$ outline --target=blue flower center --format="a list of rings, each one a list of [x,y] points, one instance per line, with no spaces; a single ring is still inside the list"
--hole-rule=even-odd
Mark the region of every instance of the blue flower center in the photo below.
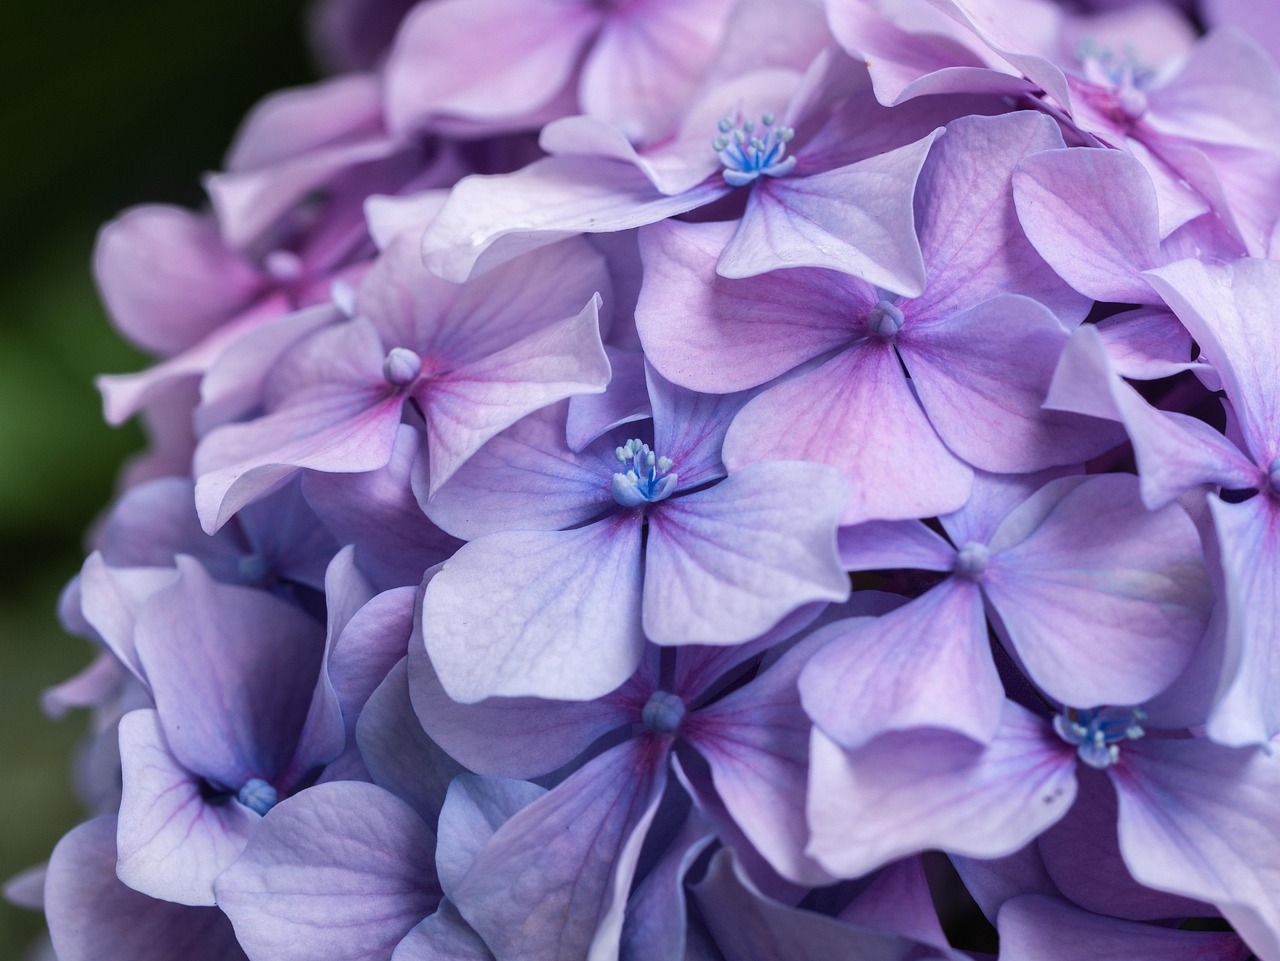
[[[670,458],[657,456],[648,446],[637,439],[631,439],[623,446],[617,447],[614,453],[625,469],[612,475],[612,492],[617,502],[625,507],[636,507],[646,503],[655,503],[665,499],[674,491],[679,476],[672,470],[673,464]]]
[[[867,326],[872,334],[885,340],[892,340],[903,326],[905,319],[901,310],[894,304],[886,300],[880,300],[868,313],[866,319]]]
[[[990,557],[989,548],[984,544],[976,542],[967,542],[958,551],[953,568],[956,573],[976,579],[982,575],[987,568]]]
[[[240,583],[251,586],[258,586],[263,584],[267,579],[269,571],[266,561],[259,553],[251,553],[241,557],[237,564],[237,573]]]
[[[423,365],[421,357],[414,351],[408,348],[400,347],[395,347],[388,352],[383,364],[383,374],[386,381],[393,386],[404,388],[413,383],[421,372]]]
[[[736,123],[730,116],[719,123],[720,135],[713,140],[713,147],[724,167],[723,176],[726,182],[735,187],[747,185],[762,176],[781,177],[790,172],[796,164],[796,157],[786,155],[786,144],[793,139],[795,132],[793,128],[775,125],[774,114],[765,113],[758,124],[748,119]]]
[[[1096,84],[1110,89],[1121,114],[1128,120],[1137,120],[1149,109],[1146,89],[1156,77],[1156,72],[1142,63],[1133,47],[1127,47],[1120,54],[1109,48],[1101,47],[1090,38],[1086,38],[1077,48],[1077,57],[1083,67],[1086,78]]]
[[[1268,481],[1272,492],[1280,497],[1280,457],[1278,457],[1270,463],[1268,470]]]
[[[1081,761],[1096,769],[1104,769],[1116,763],[1120,755],[1119,744],[1128,740],[1135,740],[1144,736],[1145,732],[1140,723],[1147,716],[1138,708],[1101,707],[1081,711],[1071,707],[1054,718],[1053,725],[1056,732],[1064,741],[1077,747],[1077,753]]]
[[[642,721],[650,730],[665,734],[674,734],[678,729],[686,713],[685,704],[679,696],[670,692],[659,690],[651,694],[642,711]]]
[[[279,801],[278,792],[271,784],[261,778],[250,778],[240,789],[236,796],[240,803],[261,815],[265,815]]]

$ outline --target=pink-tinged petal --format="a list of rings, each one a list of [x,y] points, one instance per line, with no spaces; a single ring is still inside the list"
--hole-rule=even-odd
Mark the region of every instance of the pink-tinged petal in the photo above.
[[[481,777],[465,772],[450,783],[440,818],[436,852],[436,863],[441,885],[447,896],[452,896],[494,833],[515,814],[547,794],[547,789],[531,782],[497,777]]]
[[[435,909],[441,896],[431,857],[435,841],[432,831],[407,804],[376,785],[352,781],[320,784],[276,805],[262,821],[240,859],[217,879],[217,903],[233,922],[238,939],[252,956],[292,961],[388,961],[401,938]]]
[[[218,219],[223,237],[228,245],[242,250],[250,248],[258,241],[309,192],[327,187],[349,169],[394,159],[396,154],[405,151],[404,143],[379,131],[369,134],[357,134],[348,141],[301,154],[261,169],[235,170],[206,176],[204,186]],[[416,171],[418,158],[406,152],[401,165]],[[405,181],[410,176],[406,168]]]
[[[1096,325],[1107,353],[1120,376],[1133,379],[1148,380],[1170,376],[1185,370],[1195,370],[1198,375],[1212,370],[1205,363],[1191,360],[1193,342],[1190,334],[1169,310],[1154,308],[1129,311],[1106,318]]]
[[[716,261],[735,229],[733,222],[694,224],[666,221],[641,229],[640,237],[646,277],[636,309],[636,321],[647,358],[667,379],[694,390],[722,393],[755,387],[849,341],[855,336],[850,314],[871,309],[878,297],[867,283],[843,274],[810,269],[781,270],[757,277],[729,280],[716,273]]]
[[[640,705],[625,705],[610,697],[589,701],[555,701],[532,697],[496,697],[472,704],[458,704],[446,694],[420,641],[412,647],[409,657],[409,680],[414,708],[425,732],[468,769],[482,775],[529,778],[545,775],[569,763],[602,735],[640,719]]]
[[[1197,485],[1213,482],[1229,489],[1255,488],[1266,482],[1261,470],[1229,440],[1203,422],[1189,416],[1155,409],[1117,375],[1098,331],[1090,324],[1076,329],[1064,349],[1045,403],[1046,408],[1074,411],[1123,423],[1134,447],[1144,503],[1153,510],[1166,505]]]
[[[1035,251],[1018,223],[1010,182],[1018,163],[1031,154],[1064,146],[1058,126],[1050,117],[1027,110],[993,117],[966,116],[947,125],[945,136],[933,147],[921,173],[915,194],[916,220],[929,283],[925,292],[911,304],[911,315],[914,321],[949,318],[959,311],[1003,293],[1022,294],[1045,305],[1066,324],[1082,321],[1090,305],[1087,299],[1069,288]]]
[[[320,666],[323,649],[321,627],[295,606],[262,591],[216,584],[191,557],[178,558],[180,577],[153,596],[138,618],[136,635],[138,656],[146,671],[170,748],[186,768],[234,791],[251,778],[270,780],[287,768],[308,711]]]
[[[1148,96],[1149,110],[1143,117],[1144,124],[1166,136],[1274,151],[1280,142],[1280,69],[1258,44],[1265,42],[1264,36],[1249,37],[1235,29],[1214,30],[1193,46],[1183,68],[1165,84],[1152,89]]]
[[[898,348],[929,420],[950,449],[968,462],[989,472],[1022,473],[1059,465],[1080,463],[1123,441],[1123,432],[1113,425],[1066,412],[1042,409],[1058,359],[1070,336],[1055,316],[1040,303],[1020,295],[1001,295],[939,323],[917,327],[908,322],[897,339]]]
[[[413,806],[427,824],[436,824],[451,781],[466,770],[424,732],[411,703],[408,659],[403,657],[369,698],[357,721],[355,735],[360,755],[373,782],[391,792]]]
[[[384,348],[399,346],[415,350],[424,360],[424,375],[428,377],[481,361],[542,329],[578,315],[597,293],[612,308],[612,287],[605,259],[582,238],[560,242],[516,259],[474,283],[449,284],[425,269],[415,236],[406,236],[396,239],[378,259],[361,284],[357,297],[357,313],[373,322]]]
[[[848,273],[866,282],[906,296],[917,296],[925,289],[925,268],[915,230],[912,203],[917,177],[940,128],[920,140],[834,170],[803,177],[770,178],[753,189],[737,232],[722,254],[716,270],[724,277],[743,278],[783,267],[825,267]]]
[[[148,897],[127,887],[116,877],[115,817],[100,817],[78,826],[60,840],[50,860],[45,907],[54,949],[59,961],[100,961],[105,946],[110,946],[111,956],[132,961],[169,961],[175,957],[193,961],[247,961],[227,918],[215,907],[191,907]]]
[[[955,563],[956,553],[953,547],[921,522],[910,521],[873,521],[841,528],[838,532],[838,548],[843,566],[849,571],[877,570],[896,568],[936,571],[950,571]]]
[[[578,454],[604,434],[617,427],[653,417],[653,413],[650,401],[644,353],[638,350],[624,350],[606,345],[605,350],[613,374],[604,393],[577,394],[569,399],[568,412],[565,423],[565,436],[570,450]]]
[[[610,378],[610,366],[600,339],[599,322],[600,297],[596,294],[576,316],[547,327],[502,350],[426,382],[413,392],[426,418],[428,441],[428,497],[436,491],[455,471],[488,440],[529,413],[578,393],[602,393]]]
[[[121,719],[119,727],[123,789],[117,835],[119,854],[117,873],[122,881],[137,891],[150,896],[189,905],[214,905],[213,880],[238,858],[261,817],[231,798],[216,804],[205,799],[206,785],[171,753],[156,710],[132,710]]]
[[[137,620],[147,600],[176,579],[176,572],[170,567],[123,568],[119,569],[108,566],[100,552],[96,551],[86,559],[78,579],[81,611],[86,622],[117,658],[143,683],[147,683],[146,670],[138,654],[135,636]]]
[[[652,0],[632,7],[614,9],[584,63],[579,95],[585,112],[611,121],[636,140],[657,139],[668,133],[673,122],[680,116],[717,50],[732,0]]]
[[[1013,177],[1014,196],[1020,224],[1038,253],[1075,289],[1094,299],[1124,303],[1158,303],[1158,298],[1140,274],[1162,262],[1157,198],[1149,175],[1140,163],[1120,150],[1068,148],[1044,152],[1024,159]]]
[[[379,372],[377,381],[366,368],[371,366],[372,354],[361,358],[333,358],[332,367],[344,363],[350,368],[348,377],[315,383],[294,397],[287,406],[248,423],[227,425],[212,432],[201,443],[195,460],[197,506],[204,529],[212,534],[244,505],[278,488],[300,468],[342,473],[356,473],[379,469],[391,459],[405,395],[389,386]]]
[[[1046,58],[1053,50],[1061,28],[1063,13],[1057,5],[1039,0],[928,0],[932,5],[969,29],[989,47],[1040,87],[1063,107],[1069,107],[1071,103],[1062,71]]]
[[[802,709],[795,682],[805,661],[802,651],[793,651],[752,681],[720,700],[690,714],[679,732],[707,761],[718,796],[733,820],[769,864],[786,879],[802,884],[823,885],[832,878],[803,853],[809,836],[804,806],[808,769],[810,721]]]
[[[1128,474],[1098,475],[1070,488],[1027,539],[994,555],[981,583],[1001,619],[1031,679],[1059,702],[1081,708],[1108,704],[1137,705],[1158,694],[1181,673],[1205,633],[1212,596],[1196,527],[1180,506],[1173,504],[1151,512],[1142,503],[1137,479]]]
[[[252,108],[237,132],[226,159],[225,168],[235,172],[262,169],[330,146],[356,134],[374,134],[382,128],[379,84],[374,74],[348,74],[310,85],[288,89],[269,95]]]
[[[530,696],[584,700],[602,696],[626,680],[638,665],[643,642],[640,621],[642,523],[639,513],[625,512],[583,528],[559,532],[499,532],[467,544],[443,565],[427,587],[422,613],[425,644],[447,694],[468,704],[494,696]]]
[[[723,477],[726,472],[721,456],[725,435],[733,419],[752,395],[747,392],[728,394],[708,394],[688,390],[668,381],[650,365],[646,365],[646,376],[653,413],[654,451],[661,456],[669,456],[674,463],[673,471],[678,473],[678,490],[688,490],[695,486]]]
[[[1119,920],[1083,911],[1057,899],[1037,893],[1013,899],[1001,911],[998,925],[1002,957],[1008,961],[1245,961],[1252,953],[1236,934],[1188,931]]]
[[[732,189],[716,176],[688,191],[669,196],[656,189],[646,174],[628,163],[606,158],[564,156],[541,159],[512,174],[467,177],[460,181],[422,239],[423,256],[429,269],[443,278],[461,283],[478,267],[486,271],[521,254],[580,233],[608,233],[655,222],[695,209],[725,195]]]
[[[101,706],[118,694],[125,683],[126,670],[110,651],[102,651],[81,671],[59,684],[47,688],[40,693],[40,709],[50,718],[59,720],[74,708],[93,708]]]
[[[411,471],[419,450],[419,436],[412,426],[399,425],[391,458],[383,469],[351,475],[334,475],[309,471],[302,479],[302,490],[317,515],[339,543],[355,545],[356,564],[381,588],[418,584],[425,570],[451,556],[462,543],[428,521],[410,488]]]
[[[627,898],[642,845],[666,783],[669,739],[646,735],[611,749],[512,817],[490,839],[456,890],[455,900],[460,912],[488,943],[498,961],[544,961],[592,956],[607,957],[617,951]]]
[[[413,489],[427,516],[450,534],[468,540],[503,531],[524,529],[553,530],[579,525],[617,508],[611,489],[611,478],[619,465],[613,450],[596,444],[577,454],[567,446],[565,405],[555,405],[524,418],[486,444],[461,466],[450,481],[428,499],[426,456],[420,456],[414,468]]]
[[[886,343],[864,340],[819,366],[785,379],[752,399],[736,417],[725,439],[723,460],[731,472],[758,461],[781,459],[809,460],[836,466],[850,483],[851,497],[840,522],[847,525],[873,519],[913,519],[957,510],[967,499],[973,472],[945,448],[929,424],[903,373],[895,351]]]
[[[184,430],[190,431],[192,422],[190,408],[174,397],[182,388],[216,367],[222,355],[258,328],[288,313],[290,309],[285,296],[279,294],[261,299],[214,329],[204,338],[161,363],[134,374],[104,375],[95,378],[95,384],[103,398],[104,417],[110,424],[119,425],[141,411],[161,407],[172,407],[181,409]],[[259,383],[247,384],[235,379],[231,398],[236,404],[248,389],[257,390]],[[201,402],[199,397],[191,406]]]
[[[1043,863],[1058,892],[1078,906],[1101,914],[1138,921],[1203,916],[1211,916],[1215,910],[1205,903],[1154,890],[1135,881],[1125,864],[1120,851],[1117,830],[1117,797],[1109,777],[1103,772],[1083,767],[1078,770],[1078,790],[1076,802],[1064,817],[1045,832],[1035,842]]]
[[[1075,753],[1042,721],[1011,702],[1006,702],[1000,731],[985,748],[947,731],[923,730],[886,734],[857,751],[845,751],[818,730],[813,733],[808,811],[813,836],[808,852],[827,868],[842,877],[856,877],[897,858],[934,847],[970,857],[995,858],[1014,852],[1065,814],[1075,797]]]
[[[706,876],[693,887],[697,903],[721,951],[733,961],[772,961],[783,958],[793,961],[822,961],[835,958],[898,961],[936,953],[919,954],[920,944],[882,930],[852,925],[831,917],[789,906],[766,896],[754,886],[730,851],[722,849],[713,857]]]
[[[131,209],[104,227],[98,238],[94,256],[94,274],[107,309],[118,330],[148,351],[171,355],[189,348],[244,308],[263,291],[264,282],[258,272],[239,254],[226,248],[213,221],[181,208],[151,204]]]
[[[659,958],[684,958],[688,937],[685,878],[699,857],[716,839],[715,829],[695,807],[690,810],[674,839],[670,843],[658,864],[648,872],[629,898],[621,938],[619,955],[622,961],[646,961]]]
[[[800,605],[815,601],[843,601],[850,589],[835,548],[835,529],[847,495],[847,487],[834,469],[791,461],[750,465],[711,488],[664,502],[650,513],[645,569],[643,612],[645,635],[658,644],[737,644],[760,635]]]
[[[397,945],[391,957],[391,961],[438,961],[444,957],[452,961],[493,961],[493,955],[480,937],[461,917],[451,902],[443,901],[436,912],[413,928]]]
[[[1262,749],[1222,747],[1207,740],[1142,741],[1122,748],[1121,762],[1110,770],[1119,798],[1119,840],[1124,859],[1137,880],[1154,888],[1213,903],[1261,958],[1280,957],[1280,905],[1275,896],[1280,887],[1280,811],[1274,801],[1280,789],[1280,759]]]
[[[832,624],[814,635],[823,644],[801,673],[799,687],[805,710],[831,739],[847,748],[859,748],[882,733],[924,727],[945,729],[984,743],[991,739],[1000,723],[1004,692],[991,655],[980,590],[966,578],[951,578],[909,603],[879,618],[861,618]]]
[[[217,352],[200,381],[201,403],[195,414],[197,429],[201,432],[248,415],[261,404],[269,382],[283,355],[309,335],[342,319],[342,314],[329,302],[280,316],[261,319],[237,318],[237,336],[217,345]]]
[[[1280,453],[1280,391],[1276,386],[1274,373],[1280,366],[1280,333],[1269,320],[1280,296],[1280,265],[1273,261],[1246,259],[1222,266],[1204,265],[1188,259],[1151,271],[1146,275],[1197,341],[1205,358],[1221,374],[1226,392],[1235,411],[1249,452],[1264,466]]]
[[[1223,590],[1226,613],[1226,662],[1221,691],[1208,722],[1208,734],[1222,743],[1240,745],[1267,743],[1280,729],[1280,704],[1274,694],[1274,680],[1280,672],[1280,655],[1275,640],[1276,623],[1280,623],[1280,596],[1275,588],[1280,581],[1280,508],[1264,493],[1240,504],[1228,504],[1215,497],[1209,499],[1225,581]]]
[[[605,16],[588,3],[511,0],[447,0],[415,9],[402,24],[386,66],[386,106],[389,127],[403,133],[427,127],[440,115],[524,126],[524,118],[552,99],[569,80],[583,48]],[[479,58],[488,66],[484,71],[474,69]]]

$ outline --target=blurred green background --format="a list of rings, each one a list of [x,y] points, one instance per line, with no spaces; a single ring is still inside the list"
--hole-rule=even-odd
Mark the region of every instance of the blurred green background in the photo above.
[[[98,225],[130,204],[153,201],[200,205],[199,174],[217,167],[241,117],[262,94],[316,78],[305,40],[302,0],[132,0],[128,5],[87,0],[0,1],[0,89],[7,91],[0,108],[0,307],[0,590],[0,881],[45,858],[58,838],[81,819],[67,776],[71,753],[86,726],[82,712],[57,723],[42,717],[38,692],[77,671],[92,657],[88,643],[63,635],[53,613],[58,592],[81,564],[83,531],[111,497],[118,464],[143,442],[137,428],[109,429],[102,421],[93,375],[138,369],[145,361],[115,337],[98,303],[88,267]],[[42,918],[0,902],[0,959],[19,959],[42,927]]]

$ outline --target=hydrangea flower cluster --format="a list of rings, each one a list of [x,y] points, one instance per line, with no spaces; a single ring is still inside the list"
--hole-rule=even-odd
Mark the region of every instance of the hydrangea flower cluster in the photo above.
[[[77,767],[91,817],[8,893],[46,912],[58,961],[727,961],[982,958],[947,934],[936,906],[968,898],[996,929],[1005,961],[1280,958],[1280,298],[1280,4],[992,0],[338,0],[315,21],[333,78],[266,98],[245,121],[201,211],[144,205],[103,228],[94,263],[103,298],[121,334],[159,357],[147,371],[101,378],[108,421],[141,417],[151,434],[61,604],[64,623],[99,649],[87,670],[46,694],[49,712],[91,708],[94,734]]]

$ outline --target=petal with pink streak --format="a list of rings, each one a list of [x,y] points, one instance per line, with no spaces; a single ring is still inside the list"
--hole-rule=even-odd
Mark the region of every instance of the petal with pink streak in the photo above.
[[[596,294],[576,316],[545,328],[493,354],[426,381],[413,392],[426,420],[428,440],[428,498],[485,442],[527,414],[575,394],[603,392],[610,378],[610,366],[600,339],[599,324],[600,297]]]
[[[723,457],[731,472],[758,461],[781,459],[809,460],[836,466],[850,483],[851,497],[840,522],[847,525],[875,519],[896,520],[933,516],[959,508],[968,497],[973,472],[942,445],[912,392],[891,345],[865,339],[818,366],[782,380],[749,401],[735,419],[726,436]]]
[[[191,347],[245,307],[264,290],[263,278],[243,257],[225,247],[213,221],[181,208],[161,205],[145,205],[127,211],[100,231],[94,254],[94,272],[101,294],[117,329],[146,350],[172,355]]]
[[[1260,748],[1226,748],[1203,739],[1145,741],[1122,747],[1121,761],[1110,770],[1119,797],[1119,841],[1126,863],[1137,880],[1154,888],[1213,903],[1261,958],[1280,957],[1280,906],[1274,894],[1280,887],[1280,811],[1274,801],[1280,789],[1280,758]]]
[[[1275,629],[1280,620],[1280,596],[1275,588],[1280,581],[1280,508],[1264,493],[1240,504],[1228,504],[1215,497],[1209,499],[1225,581],[1223,593],[1226,607],[1226,677],[1208,722],[1208,733],[1221,743],[1240,745],[1267,743],[1280,729],[1280,705],[1274,695],[1275,679],[1280,672],[1280,653],[1275,642]]]
[[[731,188],[716,176],[687,191],[669,197],[654,187],[647,174],[628,163],[608,158],[561,156],[541,159],[512,174],[465,177],[453,190],[448,201],[422,237],[422,252],[429,270],[448,280],[460,283],[477,270],[484,272],[521,254],[580,233],[610,233],[655,222],[693,210],[729,193]]]
[[[754,187],[740,226],[719,260],[717,270],[722,276],[740,279],[783,267],[825,267],[845,272],[876,286],[907,296],[919,296],[926,284],[925,268],[916,234],[912,204],[918,175],[939,129],[915,142],[840,168],[804,177],[770,178]]]
[[[103,816],[80,825],[62,838],[50,859],[45,908],[55,953],[60,961],[99,961],[107,944],[113,956],[138,961],[169,961],[176,956],[191,961],[248,961],[227,918],[215,907],[193,907],[148,897],[127,887],[116,876],[115,818]]]
[[[200,442],[195,461],[197,507],[205,530],[213,533],[244,505],[278,487],[299,468],[348,473],[383,468],[391,456],[405,395],[388,384],[382,374],[383,349],[369,321],[359,319],[316,335],[296,349],[288,374],[277,383],[275,390],[284,395],[288,386],[297,386],[280,407],[253,421],[216,428]],[[313,361],[309,369],[302,370],[303,361]]]
[[[834,469],[789,461],[746,466],[715,486],[662,503],[650,512],[645,568],[643,611],[645,634],[658,644],[738,644],[763,633],[793,610],[811,601],[843,601],[850,589],[835,548],[835,530],[848,490]]]
[[[436,908],[441,895],[432,860],[435,839],[431,830],[409,806],[382,788],[363,782],[345,781],[317,785],[273,807],[263,819],[240,859],[216,880],[217,903],[232,920],[240,943],[255,957],[269,957],[283,961],[388,961],[401,938]]]
[[[473,283],[454,284],[441,279],[424,268],[417,235],[396,237],[370,269],[357,292],[356,312],[372,321],[385,348],[399,346],[414,350],[423,358],[426,377],[478,362],[551,325],[576,317],[597,293],[605,303],[603,317],[612,309],[612,285],[605,259],[581,237],[553,244],[515,259]]]
[[[575,773],[546,795],[514,814],[489,840],[454,893],[459,912],[487,942],[498,961],[553,961],[564,958],[607,957],[617,951],[627,898],[642,845],[666,783],[670,739],[646,735],[620,744]]]
[[[466,704],[494,696],[530,696],[585,700],[601,696],[625,681],[638,665],[643,643],[640,622],[642,519],[637,512],[624,512],[583,528],[567,531],[520,531],[495,533],[467,544],[445,564],[427,586],[423,609],[424,641],[447,694]]]
[[[917,327],[908,322],[897,338],[899,350],[929,420],[951,450],[976,467],[995,472],[1023,473],[1059,465],[1080,463],[1123,441],[1123,431],[1110,424],[1067,412],[1041,409],[1060,355],[1070,335],[1049,310],[1034,300],[1018,295],[1001,295],[939,323]]]
[[[991,858],[1011,854],[1064,815],[1076,793],[1074,751],[1054,734],[1047,724],[1011,702],[1006,702],[1001,727],[986,747],[949,731],[919,730],[886,734],[857,751],[845,751],[816,729],[813,735],[808,810],[812,836],[808,853],[840,877],[856,877],[897,858],[933,847],[971,857]]]
[[[1110,704],[1133,705],[1149,700],[1177,678],[1204,636],[1212,595],[1196,527],[1176,503],[1151,512],[1142,503],[1137,480],[1129,474],[1098,475],[1070,488],[1027,538],[993,556],[981,584],[1001,619],[1031,679],[1060,703],[1082,708]]]
[[[553,98],[568,81],[583,49],[606,15],[587,3],[514,0],[449,0],[414,9],[402,24],[386,66],[386,105],[389,127],[403,133],[422,128],[441,115],[510,123],[518,129],[525,117]],[[474,68],[481,60],[489,66],[481,72]]]
[[[214,905],[214,879],[238,858],[261,817],[230,797],[214,803],[204,797],[208,787],[199,775],[187,770],[171,752],[156,711],[143,709],[130,712],[119,722],[120,750],[124,789],[120,808],[117,837],[119,852],[117,876],[133,889],[149,896],[188,905]]]
[[[799,688],[805,709],[827,736],[846,748],[859,748],[882,733],[924,727],[946,729],[985,744],[993,737],[1000,722],[1004,691],[991,656],[980,590],[967,578],[951,578],[908,604],[878,618],[859,618],[830,625],[814,635],[824,644],[800,675]]]
[[[735,281],[716,274],[716,261],[735,228],[731,222],[698,224],[665,221],[640,230],[641,246],[646,278],[635,315],[647,358],[668,379],[690,389],[720,393],[753,388],[853,339],[855,332],[850,316],[871,309],[878,297],[869,284],[844,274],[814,269],[781,270]]]
[[[1158,298],[1140,274],[1161,263],[1158,205],[1151,177],[1140,163],[1122,151],[1070,148],[1049,151],[1023,159],[1013,177],[1014,198],[1021,226],[1041,257],[1078,291],[1097,300],[1145,304],[1158,303]]]
[[[1244,961],[1252,955],[1247,945],[1235,934],[1181,930],[1114,919],[1078,909],[1061,900],[1037,893],[1013,899],[1001,911],[998,924],[1002,958],[1012,961]]]
[[[531,414],[490,440],[458,469],[454,476],[431,497],[427,497],[427,468],[425,451],[415,463],[412,485],[420,505],[429,518],[450,534],[468,540],[505,530],[555,530],[579,525],[618,508],[611,490],[611,478],[619,466],[613,448],[605,444],[592,444],[581,452],[573,452],[566,443],[566,406],[561,403]]]

